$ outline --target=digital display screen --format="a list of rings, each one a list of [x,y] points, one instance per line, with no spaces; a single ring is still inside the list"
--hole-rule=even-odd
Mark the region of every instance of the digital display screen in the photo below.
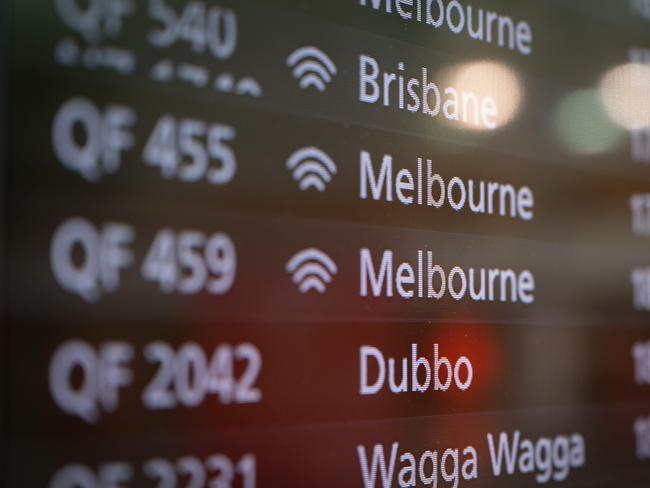
[[[3,453],[0,485],[11,487],[85,488],[432,487],[650,487],[650,1],[646,0],[3,0],[0,4],[0,141],[2,165],[0,264]]]

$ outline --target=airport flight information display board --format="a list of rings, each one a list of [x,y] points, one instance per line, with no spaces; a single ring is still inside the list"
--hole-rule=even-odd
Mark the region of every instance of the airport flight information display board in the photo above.
[[[2,195],[1,286],[2,486],[63,488],[450,487],[650,487],[650,2],[566,0],[4,0],[0,5]]]

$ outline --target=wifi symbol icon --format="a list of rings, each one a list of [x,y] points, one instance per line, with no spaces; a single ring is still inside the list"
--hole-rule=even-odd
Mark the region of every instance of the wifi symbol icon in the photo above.
[[[327,285],[332,282],[332,275],[337,274],[337,267],[333,260],[324,252],[316,248],[307,248],[294,254],[286,264],[286,272],[292,275],[292,282],[297,285],[300,292],[304,294],[312,290],[314,290],[321,294],[325,293]]]
[[[337,173],[337,166],[329,156],[323,151],[315,147],[311,146],[296,150],[288,159],[286,163],[287,168],[292,171],[293,179],[297,182],[300,189],[304,191],[310,188],[314,188],[321,192],[325,190],[328,183],[332,180],[332,176]]]
[[[321,50],[312,46],[307,46],[296,49],[287,58],[287,65],[293,69],[293,77],[299,81],[300,88],[305,89],[312,87],[321,92],[325,91],[326,87],[337,73],[337,68],[330,58]]]

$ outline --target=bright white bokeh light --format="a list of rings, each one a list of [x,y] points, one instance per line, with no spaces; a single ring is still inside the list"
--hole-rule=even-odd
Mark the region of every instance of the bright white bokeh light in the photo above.
[[[608,114],[615,123],[628,130],[642,129],[650,126],[650,66],[638,63],[627,63],[613,68],[606,72],[600,81],[599,90],[602,102]]]
[[[494,61],[475,61],[454,66],[445,71],[445,78],[449,80],[448,84],[461,92],[473,92],[480,99],[487,97],[492,97],[496,103],[497,108],[496,125],[497,130],[512,122],[521,111],[524,96],[522,83],[513,69],[502,63]],[[464,128],[476,130],[486,130],[486,128],[475,124],[463,123]]]

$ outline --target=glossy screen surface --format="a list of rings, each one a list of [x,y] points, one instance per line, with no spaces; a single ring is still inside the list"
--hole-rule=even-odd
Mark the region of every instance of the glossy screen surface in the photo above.
[[[1,5],[0,154],[2,160],[1,239],[3,468],[1,486],[66,488],[449,487],[650,487],[650,1],[377,0],[5,0]]]

